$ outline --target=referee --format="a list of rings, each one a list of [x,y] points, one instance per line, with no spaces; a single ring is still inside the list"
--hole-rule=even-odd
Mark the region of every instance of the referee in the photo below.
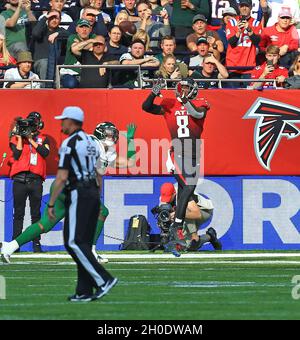
[[[77,264],[78,278],[76,290],[75,294],[68,299],[72,302],[86,302],[98,299],[107,294],[112,287],[117,283],[117,279],[112,277],[97,261],[92,252],[92,245],[96,227],[100,204],[100,194],[96,179],[97,173],[95,167],[100,150],[97,142],[82,130],[82,126],[84,119],[84,114],[80,107],[69,107],[65,108],[60,116],[54,118],[62,120],[61,124],[63,133],[69,136],[62,144],[59,153],[60,157],[58,170],[53,190],[48,205],[48,213],[50,218],[55,219],[54,203],[61,191],[64,190],[66,195],[65,205],[66,213],[64,227],[64,243],[67,250]]]

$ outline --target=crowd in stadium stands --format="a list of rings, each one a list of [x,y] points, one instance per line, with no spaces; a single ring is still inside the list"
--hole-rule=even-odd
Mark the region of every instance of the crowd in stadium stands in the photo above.
[[[57,79],[56,65],[64,65],[60,70],[60,83],[63,88],[123,88],[150,87],[154,78],[165,78],[166,89],[174,87],[176,80],[190,76],[196,80],[200,88],[275,88],[299,88],[300,68],[300,0],[115,0],[0,0],[0,79],[5,79],[0,86],[6,88],[55,88]],[[252,82],[250,80],[270,79],[270,81]],[[24,83],[12,81],[24,79]],[[40,84],[31,81],[40,79]],[[86,67],[73,67],[80,64]]]

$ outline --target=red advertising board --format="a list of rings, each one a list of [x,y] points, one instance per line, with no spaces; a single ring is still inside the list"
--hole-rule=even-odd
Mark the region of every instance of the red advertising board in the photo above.
[[[268,90],[264,91],[246,90],[204,90],[199,92],[199,96],[205,97],[211,105],[205,122],[203,135],[204,143],[204,171],[206,175],[300,175],[300,135],[298,130],[300,121],[300,108],[299,90]],[[166,173],[165,167],[151,166],[151,159],[156,158],[158,163],[164,163],[165,150],[156,150],[152,141],[170,137],[163,117],[149,114],[142,110],[142,104],[150,90],[111,90],[77,89],[73,90],[0,90],[1,113],[0,124],[1,131],[0,158],[5,151],[9,154],[8,139],[9,130],[14,117],[21,116],[25,118],[30,111],[37,111],[42,114],[45,124],[43,132],[49,136],[51,144],[51,153],[47,163],[48,174],[56,174],[59,145],[64,137],[60,132],[60,122],[54,120],[54,116],[60,114],[65,106],[80,106],[85,112],[86,117],[84,127],[87,132],[92,132],[97,123],[104,121],[111,121],[116,124],[119,129],[125,131],[127,123],[134,122],[137,126],[136,134],[138,149],[137,159],[142,158],[133,174],[149,174],[154,175]],[[10,171],[6,159],[0,171],[0,175],[7,176]],[[164,97],[174,96],[173,91],[163,91]],[[157,98],[155,102],[159,103],[161,99]],[[145,152],[147,156],[145,161]]]

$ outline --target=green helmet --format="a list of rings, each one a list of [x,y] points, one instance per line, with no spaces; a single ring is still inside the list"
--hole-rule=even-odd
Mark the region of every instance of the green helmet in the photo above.
[[[98,124],[95,129],[93,134],[101,141],[105,141],[107,139],[105,138],[111,137],[114,143],[118,143],[117,142],[119,138],[119,132],[115,125],[113,123],[109,122],[104,122],[99,124]]]

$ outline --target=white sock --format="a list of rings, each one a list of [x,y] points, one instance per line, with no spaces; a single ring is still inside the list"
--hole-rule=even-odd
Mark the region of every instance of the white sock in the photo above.
[[[19,250],[19,245],[16,240],[12,240],[14,241],[9,242],[11,247],[14,253],[18,248]]]

